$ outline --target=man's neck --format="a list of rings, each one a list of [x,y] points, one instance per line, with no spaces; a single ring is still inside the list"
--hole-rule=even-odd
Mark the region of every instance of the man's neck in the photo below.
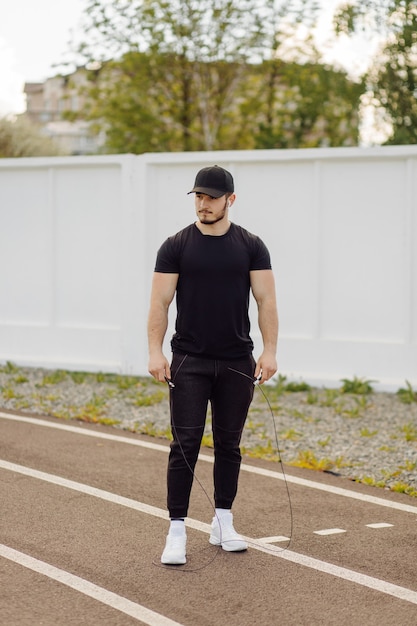
[[[229,220],[222,220],[213,224],[207,224],[197,221],[195,224],[202,234],[207,235],[215,236],[219,236],[223,235],[227,233],[230,227],[231,223]]]

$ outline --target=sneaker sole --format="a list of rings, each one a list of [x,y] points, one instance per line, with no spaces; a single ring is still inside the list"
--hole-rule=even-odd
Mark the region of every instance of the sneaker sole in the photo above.
[[[222,549],[229,552],[242,552],[247,550],[247,545],[245,544],[240,547],[237,547],[232,545],[228,546],[228,542],[227,541],[222,543],[216,538],[214,537],[210,537],[208,542],[212,545],[220,546],[221,544]],[[235,540],[237,542],[242,540]],[[233,544],[233,539],[232,542]]]
[[[186,563],[186,558],[170,559],[165,558],[161,557],[161,563],[165,565],[182,565]]]

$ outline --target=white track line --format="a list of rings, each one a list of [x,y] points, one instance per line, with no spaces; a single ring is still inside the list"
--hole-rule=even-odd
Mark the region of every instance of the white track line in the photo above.
[[[150,626],[182,626],[177,622],[172,620],[143,606],[96,585],[86,580],[16,550],[0,543],[0,556],[31,570],[36,572],[67,586],[106,605],[140,621],[141,622]]]
[[[245,537],[250,547],[272,556],[278,557],[302,566],[326,573],[338,578],[343,579],[417,605],[417,592],[412,590],[341,567],[285,549],[270,545],[266,545],[261,540]],[[134,500],[113,494],[97,488],[33,469],[8,462],[0,459],[0,468],[64,487],[145,513],[167,520],[167,514],[165,510],[159,509]],[[187,526],[209,534],[211,529],[210,525],[191,518],[186,518]]]
[[[249,465],[242,463],[241,470],[246,472],[280,480],[306,487],[349,498],[417,515],[417,506],[410,505],[381,498],[354,491],[317,482],[286,474],[285,476],[281,473],[274,471]],[[169,446],[111,434],[98,432],[84,428],[51,422],[42,419],[19,416],[0,412],[0,418],[61,430],[78,434],[146,448],[167,453],[169,452]],[[214,458],[207,455],[200,454],[198,458],[205,462],[214,463]]]

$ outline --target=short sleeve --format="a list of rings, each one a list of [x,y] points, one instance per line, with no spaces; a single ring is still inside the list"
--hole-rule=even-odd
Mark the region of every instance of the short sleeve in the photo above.
[[[155,268],[154,272],[167,273],[179,273],[180,269],[179,267],[180,261],[178,251],[176,246],[172,237],[170,237],[162,244],[157,253]]]
[[[250,271],[257,270],[261,270],[272,269],[270,255],[268,249],[262,240],[258,236],[255,239],[255,244],[253,247],[253,252],[251,256]]]

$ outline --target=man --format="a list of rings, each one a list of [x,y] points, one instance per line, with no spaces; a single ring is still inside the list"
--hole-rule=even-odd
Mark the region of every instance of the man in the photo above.
[[[241,458],[239,446],[242,432],[254,391],[254,384],[266,382],[277,370],[276,355],[278,324],[274,279],[268,250],[260,238],[229,221],[229,209],[235,201],[234,182],[230,172],[216,165],[204,168],[197,173],[193,189],[197,221],[166,240],[158,251],[152,289],[148,326],[149,352],[149,372],[159,381],[167,381],[170,387],[171,427],[173,437],[168,464],[167,483],[168,490],[167,503],[171,522],[161,563],[173,565],[184,564],[186,560],[186,534],[184,520],[187,514],[195,467],[205,426],[208,401],[211,405],[214,448],[214,494],[215,510],[209,542],[228,551],[245,551],[248,545],[234,529],[231,509],[237,490]],[[248,312],[250,289],[258,306],[258,322],[263,342],[263,350],[256,363],[252,355],[253,343],[249,335],[250,325]],[[173,355],[171,365],[163,353],[163,344],[168,322],[168,311],[175,294],[177,307],[176,327],[171,343]]]

